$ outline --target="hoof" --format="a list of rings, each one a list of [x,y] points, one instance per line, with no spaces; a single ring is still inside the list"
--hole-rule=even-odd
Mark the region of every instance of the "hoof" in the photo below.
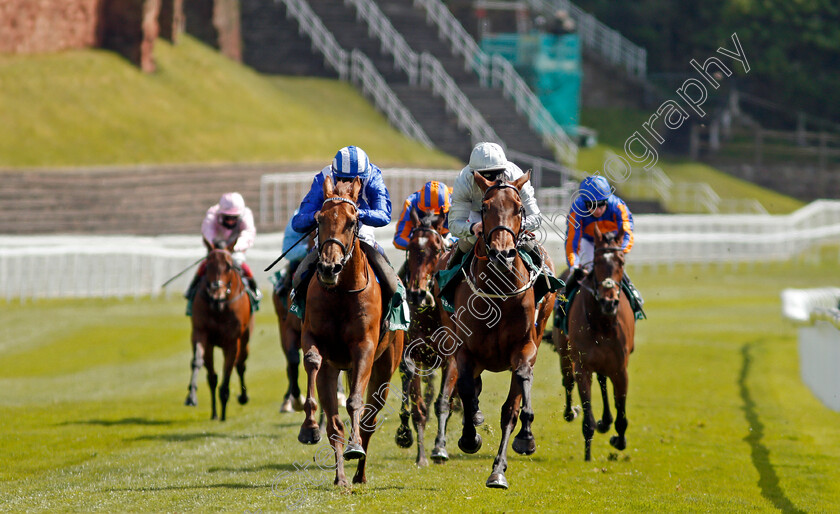
[[[474,454],[481,448],[482,444],[482,440],[479,434],[475,434],[474,441],[466,441],[463,435],[459,440],[458,443],[459,448],[465,453],[470,454]]]
[[[218,418],[219,417],[215,414],[212,414],[210,419],[213,420],[217,420]]]
[[[477,427],[483,424],[485,420],[483,413],[479,410],[474,413],[472,421],[473,425],[473,426]]]
[[[197,406],[197,399],[192,395],[188,395],[185,401],[184,405],[186,406],[193,407]]]
[[[429,461],[428,463],[428,459],[424,456],[422,458],[417,460],[415,464],[416,464],[417,467],[422,468],[428,467]]]
[[[611,445],[615,448],[619,450],[624,450],[626,447],[626,437],[612,436],[609,441]]]
[[[349,482],[344,478],[340,480],[337,477],[334,481],[334,485],[339,486],[337,487],[349,488],[350,486]]]
[[[293,399],[292,408],[297,412],[302,412],[304,409],[304,400],[303,396],[297,396],[299,397]]]
[[[536,450],[535,440],[533,436],[526,438],[522,438],[516,437],[512,444],[512,449],[517,453],[521,455],[532,455]]]
[[[306,444],[315,444],[319,442],[321,438],[320,430],[318,426],[312,427],[304,427],[302,426],[299,433],[298,438],[299,442]]]
[[[356,443],[348,443],[344,450],[343,455],[346,460],[354,460],[363,458],[366,454],[362,447]]]
[[[436,463],[441,464],[446,462],[449,458],[448,453],[446,449],[442,447],[435,447],[432,451],[431,455],[431,459]]]
[[[237,397],[237,399],[240,405],[244,405],[248,403],[249,399],[248,395],[244,393]]]
[[[498,473],[492,473],[486,483],[487,488],[508,489],[508,484],[504,474]]]
[[[400,425],[397,429],[395,440],[397,445],[402,448],[410,448],[413,443],[413,435],[411,430],[408,426]]]
[[[290,413],[294,411],[293,407],[293,403],[291,397],[286,397],[283,402],[280,408],[279,412],[282,413]]]
[[[576,406],[564,411],[564,419],[568,422],[570,422],[576,419],[581,410],[579,406]]]

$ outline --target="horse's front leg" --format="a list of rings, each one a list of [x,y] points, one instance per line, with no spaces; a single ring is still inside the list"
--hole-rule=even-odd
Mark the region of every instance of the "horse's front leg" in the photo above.
[[[455,391],[457,376],[456,362],[454,357],[450,356],[446,358],[441,378],[441,384],[440,393],[434,405],[435,409],[435,413],[438,419],[437,435],[435,441],[435,445],[431,453],[432,460],[437,463],[443,463],[449,459],[448,453],[446,449],[446,430],[452,407],[452,398]]]
[[[425,455],[424,440],[424,436],[428,413],[428,409],[422,391],[422,379],[420,374],[415,373],[410,385],[410,392],[412,403],[412,420],[417,436],[417,450],[416,465],[420,467],[425,467],[429,464]],[[432,374],[432,369],[426,371]]]
[[[219,388],[219,397],[221,405],[221,416],[220,421],[226,421],[226,408],[230,393],[230,381],[238,352],[237,350],[238,342],[229,342],[224,351],[224,360],[222,381]]]
[[[247,394],[247,390],[244,378],[246,367],[245,363],[249,354],[249,345],[247,341],[239,341],[240,349],[236,361],[236,369],[240,381],[241,393],[237,399],[240,405],[245,405],[250,400]]]
[[[508,489],[508,483],[505,476],[507,466],[507,449],[513,429],[515,428],[516,420],[522,396],[521,382],[514,371],[511,377],[508,397],[502,407],[500,422],[502,433],[499,448],[493,464],[493,469],[485,485],[490,488],[495,488]],[[514,441],[514,450],[516,445]]]
[[[304,356],[304,367],[307,374],[307,395],[304,403],[305,419],[302,424],[298,437],[299,442],[306,444],[316,444],[321,438],[319,427],[315,417],[318,405],[314,397],[316,389],[316,380],[322,364],[322,357],[309,332],[304,332],[302,336],[305,351]]]
[[[400,418],[400,425],[398,426],[395,438],[397,445],[402,448],[409,448],[413,443],[413,435],[408,423],[411,415],[411,384],[416,374],[416,368],[412,365],[408,365],[404,359],[400,363],[399,370],[402,386],[401,407],[399,416]]]
[[[587,369],[582,369],[579,367],[576,371],[576,379],[583,410],[582,432],[585,440],[585,461],[591,461],[591,444],[595,428],[595,422],[591,404],[591,377],[592,371]]]
[[[522,408],[519,414],[522,425],[512,444],[513,450],[522,455],[532,455],[536,450],[535,440],[531,428],[534,417],[534,412],[532,406],[533,365],[536,359],[537,347],[532,338],[524,344],[523,349],[518,358],[513,362],[514,378],[522,393]]]
[[[475,453],[480,449],[482,442],[480,435],[476,431],[475,426],[472,421],[477,411],[478,401],[474,375],[475,371],[475,366],[470,352],[462,345],[457,351],[456,360],[458,372],[457,384],[458,392],[463,404],[464,412],[462,435],[458,442],[459,448],[466,453],[471,454]]]
[[[573,389],[575,384],[574,366],[570,355],[569,340],[556,326],[553,330],[553,340],[560,357],[560,365],[562,376],[562,381],[565,391],[565,398],[564,419],[568,422],[574,421],[578,414],[581,408],[572,406]]]
[[[342,452],[345,442],[344,427],[338,411],[338,404],[336,396],[336,392],[339,370],[325,362],[317,377],[317,389],[323,413],[325,414],[325,425],[329,443],[333,449],[336,463],[336,472],[334,484],[343,487],[349,487],[344,468],[344,458]]]
[[[628,424],[626,413],[626,400],[628,388],[628,377],[626,367],[612,376],[616,413],[615,427],[617,431],[618,435],[610,438],[610,444],[618,450],[624,450],[626,447],[626,441],[625,434]]]
[[[185,401],[185,406],[197,406],[197,383],[200,370],[204,365],[204,344],[196,342],[194,337],[192,342],[193,358],[191,361],[191,376],[190,383],[188,387],[188,395]]]
[[[607,389],[607,377],[602,374],[598,373],[596,374],[600,389],[602,398],[603,408],[602,418],[596,422],[596,430],[600,433],[604,433],[608,432],[612,423],[613,419],[610,407]]]
[[[369,384],[373,362],[373,354],[376,347],[376,342],[371,340],[360,343],[351,352],[353,360],[350,377],[350,395],[346,403],[346,407],[351,423],[351,429],[344,452],[344,459],[351,460],[362,458],[366,455],[361,443],[360,425],[364,404],[363,395]]]
[[[218,377],[215,371],[214,366],[213,346],[207,343],[205,346],[204,358],[204,362],[207,373],[207,379],[211,394],[211,420],[218,419],[216,403],[216,389],[218,381]]]

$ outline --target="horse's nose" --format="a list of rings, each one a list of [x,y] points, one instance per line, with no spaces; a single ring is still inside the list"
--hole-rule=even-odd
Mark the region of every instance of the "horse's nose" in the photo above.
[[[425,294],[422,290],[418,289],[413,289],[408,291],[407,295],[409,304],[413,306],[420,306],[425,298]]]
[[[515,248],[512,248],[504,252],[506,260],[510,261],[511,262],[515,259],[517,251]]]
[[[321,275],[331,277],[338,275],[342,268],[342,265],[339,263],[332,264],[320,262],[318,265],[318,270]]]

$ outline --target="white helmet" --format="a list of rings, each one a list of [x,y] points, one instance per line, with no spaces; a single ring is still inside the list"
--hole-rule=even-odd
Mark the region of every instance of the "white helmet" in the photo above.
[[[237,192],[230,193],[226,193],[221,196],[219,203],[219,214],[229,216],[239,216],[244,212],[245,206],[245,202],[242,196]]]
[[[502,170],[506,168],[508,162],[503,150],[498,144],[489,142],[481,142],[476,145],[472,151],[469,162],[470,169],[479,173],[492,170]]]

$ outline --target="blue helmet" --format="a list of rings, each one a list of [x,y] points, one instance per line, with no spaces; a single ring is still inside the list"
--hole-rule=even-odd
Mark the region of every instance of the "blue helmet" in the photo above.
[[[580,185],[580,195],[585,201],[598,202],[606,200],[612,195],[612,191],[607,179],[602,176],[594,175],[584,179]]]
[[[339,150],[335,156],[331,166],[332,173],[335,178],[351,178],[358,177],[362,179],[366,179],[370,171],[371,166],[368,156],[362,149],[355,146],[347,146]]]

